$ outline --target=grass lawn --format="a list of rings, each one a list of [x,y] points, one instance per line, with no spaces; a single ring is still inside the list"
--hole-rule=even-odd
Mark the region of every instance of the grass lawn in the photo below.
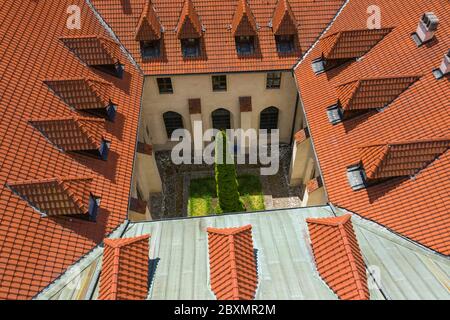
[[[204,178],[200,179],[192,180],[190,184],[190,193],[188,205],[188,216],[192,217],[199,216],[205,216],[216,213],[217,201],[215,181],[214,178]],[[247,211],[256,211],[265,210],[264,197],[262,193],[262,189],[259,177],[252,175],[243,175],[238,177],[239,190],[241,197],[241,199],[244,203]]]

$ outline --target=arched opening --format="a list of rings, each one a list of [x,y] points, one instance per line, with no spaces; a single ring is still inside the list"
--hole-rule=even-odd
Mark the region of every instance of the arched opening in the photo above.
[[[278,129],[278,118],[279,112],[278,108],[271,106],[261,111],[260,116],[260,129],[264,129],[269,130]]]
[[[183,123],[182,116],[178,113],[170,111],[163,114],[164,121],[168,138],[170,139],[172,135],[173,132],[178,129],[182,129],[184,128]]]
[[[214,129],[223,130],[227,129],[231,129],[231,114],[228,110],[221,108],[219,108],[212,112],[212,124]]]

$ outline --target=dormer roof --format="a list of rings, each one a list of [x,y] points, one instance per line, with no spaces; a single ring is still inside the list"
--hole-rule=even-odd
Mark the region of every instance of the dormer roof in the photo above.
[[[199,17],[196,11],[192,0],[185,0],[178,24],[176,29],[177,31],[177,35],[179,39],[196,38],[200,38],[202,35],[202,25]]]
[[[147,0],[145,4],[135,32],[135,39],[138,41],[148,41],[157,40],[161,38],[161,33],[162,27],[155,11],[152,4],[152,0]]]
[[[251,10],[247,0],[238,0],[238,2],[231,26],[232,28],[231,30],[234,36],[251,36],[257,34],[257,26],[256,21]]]
[[[272,28],[275,35],[290,35],[297,34],[298,31],[297,26],[297,22],[288,0],[278,0],[278,2],[273,15],[272,22]]]
[[[9,188],[36,209],[48,216],[81,215],[89,214],[89,205],[91,194],[91,183],[93,179],[90,177],[55,177],[57,178],[9,182],[7,184]]]
[[[208,238],[211,288],[218,300],[249,300],[254,299],[258,282],[258,278],[252,236],[252,226],[248,225],[243,227],[237,228],[220,229],[212,228],[207,228]]]

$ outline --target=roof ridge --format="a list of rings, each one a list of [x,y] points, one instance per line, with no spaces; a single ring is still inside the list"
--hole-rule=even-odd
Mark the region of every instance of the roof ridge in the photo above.
[[[446,136],[442,137],[420,139],[404,140],[389,142],[376,142],[358,145],[357,148],[365,148],[378,146],[385,145],[391,146],[413,144],[419,143],[436,142],[440,142],[450,140],[450,136]]]
[[[70,182],[74,180],[62,181],[64,180],[58,180],[57,182],[60,187],[65,191],[69,197],[80,210],[80,211],[84,212],[88,212],[88,208],[87,207],[74,191],[73,192]]]
[[[145,234],[137,237],[127,238],[110,238],[104,239],[104,244],[109,246],[113,248],[121,248],[128,245],[141,241],[145,239],[150,239],[150,234]]]

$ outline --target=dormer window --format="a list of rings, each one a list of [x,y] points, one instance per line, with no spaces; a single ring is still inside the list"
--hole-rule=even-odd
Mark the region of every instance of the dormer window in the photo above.
[[[198,38],[189,38],[187,39],[182,39],[181,42],[183,57],[187,58],[196,57],[200,56],[200,39]]]
[[[332,106],[327,109],[327,115],[330,123],[334,125],[339,123],[342,122],[343,113],[341,107],[337,104]]]
[[[353,190],[358,190],[362,189],[366,187],[366,177],[365,172],[360,163],[356,165],[353,165],[347,168],[347,175],[348,181]]]
[[[98,214],[98,211],[100,203],[100,198],[96,197],[95,196],[91,194],[89,200],[89,207],[88,216],[89,220],[95,222]]]
[[[142,58],[156,58],[160,57],[160,40],[154,40],[152,41],[140,41],[140,46]]]
[[[312,66],[313,72],[317,75],[324,72],[325,70],[325,59],[321,58],[317,58],[319,59],[314,59],[312,62]]]
[[[106,140],[102,140],[99,151],[101,159],[106,161],[108,157],[110,147],[111,143],[111,142]]]
[[[240,55],[250,55],[254,53],[255,49],[254,40],[254,36],[238,36],[236,37],[235,37],[237,53]]]
[[[294,51],[295,49],[294,35],[276,35],[275,38],[278,53],[289,53]]]
[[[106,108],[106,115],[108,120],[112,122],[115,120],[117,108],[117,105],[111,102],[110,102],[108,106]]]

